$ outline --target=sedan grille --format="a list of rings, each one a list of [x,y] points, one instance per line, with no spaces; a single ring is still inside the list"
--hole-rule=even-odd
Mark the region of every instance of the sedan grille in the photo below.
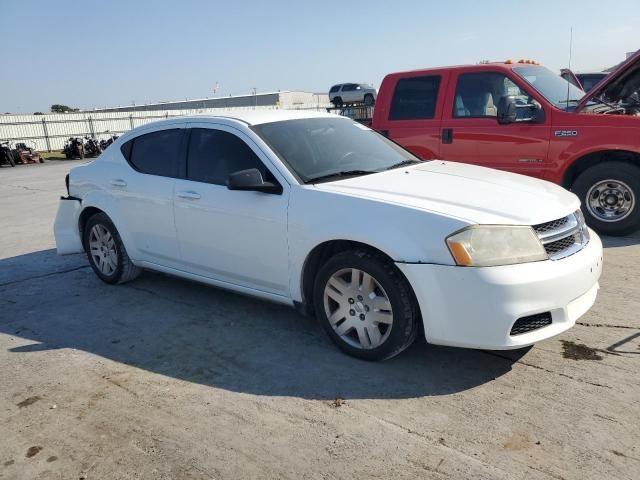
[[[589,233],[580,210],[574,213],[565,217],[533,226],[533,228],[551,260],[557,260],[571,255],[581,250],[589,242]]]
[[[547,312],[519,318],[514,324],[511,329],[510,334],[512,336],[520,335],[551,325],[552,321],[552,317],[550,312]]]

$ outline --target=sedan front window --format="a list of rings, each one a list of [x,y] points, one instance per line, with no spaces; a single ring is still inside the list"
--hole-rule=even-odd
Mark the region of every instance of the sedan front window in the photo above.
[[[290,120],[261,124],[253,127],[254,131],[266,142],[302,182],[309,183],[332,180],[342,177],[375,173],[399,166],[421,162],[418,158],[373,130],[348,119],[327,117]]]

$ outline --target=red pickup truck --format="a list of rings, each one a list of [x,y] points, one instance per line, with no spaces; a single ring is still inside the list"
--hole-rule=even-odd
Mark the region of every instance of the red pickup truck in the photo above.
[[[623,235],[640,228],[640,51],[597,85],[587,94],[548,69],[534,62],[523,61],[448,67],[389,74],[382,80],[371,126],[423,159],[447,159],[507,170],[548,180],[562,185],[579,195],[588,224],[603,234]]]

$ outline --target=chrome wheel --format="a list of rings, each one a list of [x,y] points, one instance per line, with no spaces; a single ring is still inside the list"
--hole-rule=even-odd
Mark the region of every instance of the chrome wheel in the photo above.
[[[590,213],[597,219],[604,222],[614,222],[622,220],[628,216],[633,210],[635,205],[635,197],[632,189],[622,181],[609,179],[598,182],[589,189],[586,196],[586,205]]]
[[[102,274],[110,277],[116,271],[118,260],[115,241],[112,235],[106,227],[100,224],[96,224],[92,228],[89,235],[89,244],[90,254],[95,264]]]
[[[390,335],[393,322],[393,314],[389,297],[376,279],[366,272],[355,268],[339,270],[330,277],[325,287],[323,296],[325,313],[332,328],[347,344],[360,349],[373,349],[383,344]]]

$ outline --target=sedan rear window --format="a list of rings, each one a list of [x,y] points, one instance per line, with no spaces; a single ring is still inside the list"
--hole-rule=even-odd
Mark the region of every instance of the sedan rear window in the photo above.
[[[177,177],[179,172],[179,168],[181,149],[180,149],[183,129],[170,129],[151,133],[137,137],[131,141],[132,145],[129,151],[125,153],[123,144],[123,151],[129,162],[137,171],[147,174],[170,177]]]

